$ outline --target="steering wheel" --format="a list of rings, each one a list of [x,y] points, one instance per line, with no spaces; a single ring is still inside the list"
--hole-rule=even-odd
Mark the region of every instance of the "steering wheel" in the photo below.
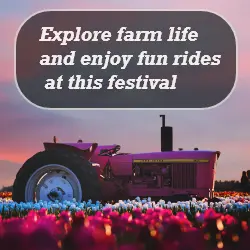
[[[111,149],[106,149],[100,150],[102,151],[98,154],[101,156],[112,156],[112,155],[117,153],[120,149],[120,146],[118,145],[113,148]]]

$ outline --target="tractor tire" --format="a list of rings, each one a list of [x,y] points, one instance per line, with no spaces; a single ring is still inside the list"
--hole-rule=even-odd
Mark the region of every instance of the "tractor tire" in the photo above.
[[[54,150],[46,150],[38,153],[33,156],[25,162],[18,172],[15,180],[13,186],[13,195],[12,199],[17,202],[28,202],[25,198],[26,187],[27,183],[32,175],[34,173],[40,168],[47,165],[54,164],[62,165],[74,173],[78,180],[80,184],[82,193],[81,202],[82,200],[86,201],[90,199],[94,201],[98,200],[102,198],[100,182],[98,174],[94,167],[92,167],[91,163],[82,157],[80,154],[60,149]]]

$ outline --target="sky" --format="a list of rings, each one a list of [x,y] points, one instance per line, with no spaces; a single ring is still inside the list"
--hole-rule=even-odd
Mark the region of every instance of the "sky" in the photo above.
[[[208,1],[198,0],[181,1],[153,0],[129,0],[125,1],[113,0],[100,1],[87,0],[83,1],[49,0],[38,1],[28,0],[14,0],[10,1],[1,1],[0,6],[0,115],[0,185],[11,185],[17,169],[30,157],[37,152],[43,150],[43,141],[51,141],[55,134],[61,142],[74,142],[81,138],[87,142],[97,142],[101,144],[121,144],[123,152],[152,152],[160,150],[160,131],[161,121],[158,115],[166,114],[167,124],[174,127],[174,148],[192,149],[196,147],[206,150],[219,150],[222,154],[218,164],[217,174],[216,178],[222,180],[240,179],[241,171],[250,169],[250,160],[249,156],[250,150],[250,77],[250,34],[245,30],[250,21],[249,9],[250,4],[249,0],[212,0]],[[231,25],[236,33],[238,44],[238,76],[236,88],[228,100],[219,106],[210,110],[180,111],[61,111],[42,110],[28,103],[19,93],[14,81],[14,41],[17,30],[23,21],[35,12],[47,9],[169,9],[196,10],[201,9],[215,12],[224,17]]]

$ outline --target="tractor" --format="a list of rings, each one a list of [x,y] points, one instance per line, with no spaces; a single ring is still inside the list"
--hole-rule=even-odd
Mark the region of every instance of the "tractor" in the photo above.
[[[81,140],[75,143],[58,143],[55,136],[54,141],[44,143],[44,151],[38,152],[25,162],[18,172],[13,187],[13,200],[19,202],[26,202],[30,201],[37,202],[40,200],[47,201],[52,201],[75,200],[79,202],[90,199],[92,200],[104,200],[117,199],[140,196],[141,197],[169,197],[186,195],[213,198],[216,166],[220,155],[220,151],[204,151],[197,148],[193,150],[187,151],[180,149],[173,152],[173,128],[165,125],[165,115],[159,115],[162,119],[161,136],[161,152],[141,153],[137,153],[133,154],[120,152],[120,145],[99,145],[96,143],[86,143]]]

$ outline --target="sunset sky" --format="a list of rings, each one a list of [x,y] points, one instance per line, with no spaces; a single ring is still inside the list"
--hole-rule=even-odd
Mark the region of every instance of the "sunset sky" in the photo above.
[[[158,115],[167,114],[167,124],[174,126],[174,148],[192,149],[196,147],[203,149],[220,150],[222,153],[217,172],[217,179],[239,179],[243,170],[250,169],[250,58],[250,33],[247,31],[250,23],[250,17],[249,12],[250,4],[248,0],[231,1],[226,0],[196,1],[140,0],[133,1],[103,0],[83,0],[79,1],[59,0],[45,0],[41,1],[25,0],[14,0],[10,1],[1,1],[0,6],[0,98],[0,113],[1,117],[0,126],[0,186],[12,184],[15,172],[12,167],[19,167],[26,159],[42,149],[42,142],[51,140],[55,134],[60,141],[75,142],[81,137],[84,141],[93,141],[103,144],[112,144],[116,143],[122,145],[122,151],[133,152],[160,151],[160,131],[161,121]],[[193,111],[170,111],[166,112],[156,111],[52,111],[39,109],[31,105],[19,94],[14,81],[14,40],[17,30],[23,21],[34,12],[51,8],[72,9],[90,8],[104,9],[139,9],[143,8],[150,9],[200,9],[213,11],[223,16],[234,28],[237,37],[239,62],[237,86],[230,98],[218,107],[209,110]]]

